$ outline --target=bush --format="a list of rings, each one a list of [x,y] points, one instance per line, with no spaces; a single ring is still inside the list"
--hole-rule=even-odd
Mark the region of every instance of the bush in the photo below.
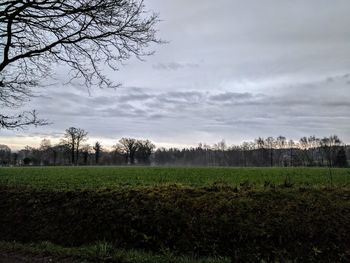
[[[157,252],[167,250],[177,253],[204,256],[228,256],[237,261],[254,262],[263,259],[267,262],[293,260],[305,262],[310,261],[350,262],[350,192],[345,190],[274,190],[255,192],[250,190],[240,191],[236,188],[224,187],[213,187],[198,189],[174,187],[130,189],[96,192],[91,191],[51,192],[4,188],[0,190],[0,238],[5,241],[33,242],[48,241],[65,246],[77,246],[95,243],[101,241],[111,243],[116,247],[141,249]]]

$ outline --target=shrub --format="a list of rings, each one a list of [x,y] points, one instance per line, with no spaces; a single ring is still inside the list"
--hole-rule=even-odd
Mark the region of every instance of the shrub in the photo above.
[[[245,262],[263,260],[270,262],[275,261],[297,260],[303,262],[313,261],[348,262],[350,258],[350,192],[345,190],[301,190],[291,189],[255,192],[251,190],[239,190],[230,187],[198,188],[185,188],[172,186],[159,188],[125,189],[98,192],[88,191],[54,192],[4,188],[0,190],[0,238],[5,241],[34,242],[47,241],[66,246],[75,246],[91,244],[101,241],[110,243],[117,247],[141,249],[157,252],[167,250],[177,253],[204,256],[228,256]]]

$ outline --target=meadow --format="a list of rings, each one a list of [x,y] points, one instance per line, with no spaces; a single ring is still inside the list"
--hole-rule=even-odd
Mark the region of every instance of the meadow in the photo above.
[[[10,167],[0,169],[0,256],[6,257],[13,254],[34,256],[33,263],[38,255],[51,255],[58,262],[102,262],[137,263],[186,262],[191,263],[212,262],[350,262],[350,169],[304,168],[249,168],[193,167]]]
[[[0,185],[4,186],[32,188],[37,189],[61,191],[74,190],[94,190],[113,189],[123,187],[136,188],[174,185],[186,187],[206,187],[214,185],[225,185],[235,187],[248,184],[255,189],[261,189],[267,186],[278,186],[288,184],[292,186],[299,187],[319,188],[331,186],[345,188],[350,187],[350,169],[334,168],[330,172],[328,168],[242,168],[205,167],[18,167],[14,168],[0,168]]]

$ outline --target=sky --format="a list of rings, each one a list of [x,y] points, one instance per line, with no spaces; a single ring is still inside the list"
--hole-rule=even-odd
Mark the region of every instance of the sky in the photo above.
[[[229,144],[236,144],[259,137],[283,135],[296,141],[303,136],[315,135],[321,137],[336,134],[345,142],[350,143],[350,0],[294,0],[248,0],[244,1],[226,0],[145,0],[147,9],[158,12],[161,20],[158,26],[159,37],[166,40],[166,44],[152,46],[155,54],[140,61],[134,58],[124,63],[116,73],[106,69],[106,74],[116,83],[122,83],[121,87],[115,90],[95,88],[88,90],[80,85],[64,85],[65,71],[57,67],[55,84],[35,91],[37,95],[25,107],[37,110],[42,118],[48,119],[52,124],[47,126],[17,131],[0,130],[0,144],[6,144],[16,150],[28,144],[36,147],[44,137],[58,143],[66,128],[73,126],[88,130],[91,145],[98,139],[108,148],[115,144],[121,137],[132,137],[152,140],[157,146],[172,147],[196,146],[199,142],[213,144],[223,139]]]

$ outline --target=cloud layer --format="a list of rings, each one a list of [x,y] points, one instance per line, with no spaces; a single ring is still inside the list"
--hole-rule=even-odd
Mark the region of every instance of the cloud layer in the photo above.
[[[39,97],[33,99],[26,107],[38,109],[42,116],[54,122],[51,126],[19,132],[1,131],[1,143],[26,141],[17,136],[46,137],[51,134],[55,137],[71,125],[89,130],[91,138],[101,137],[109,143],[123,136],[150,138],[160,145],[194,145],[201,141],[212,143],[224,138],[233,144],[260,136],[277,136],[281,134],[295,139],[305,135],[323,136],[337,134],[350,143],[350,30],[349,1],[337,0],[331,3],[325,0],[297,1],[277,0],[219,1],[176,1],[150,0],[145,3],[151,9],[159,12],[162,20],[159,29],[161,37],[170,43],[155,48],[156,54],[143,63],[133,58],[117,72],[105,72],[116,82],[120,82],[124,85],[116,90],[101,90],[97,88],[88,92],[83,86],[63,86],[66,73],[61,67],[57,69],[58,84],[38,91]]]

